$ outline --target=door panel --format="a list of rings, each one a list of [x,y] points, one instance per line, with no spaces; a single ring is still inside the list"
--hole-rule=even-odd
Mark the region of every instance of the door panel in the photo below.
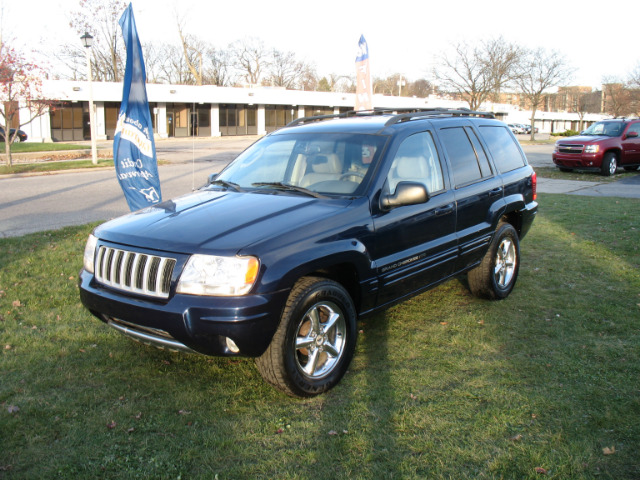
[[[374,216],[376,238],[373,253],[379,281],[378,306],[390,303],[406,295],[422,290],[452,273],[457,258],[457,241],[455,233],[456,213],[454,193],[446,190],[441,161],[431,135],[428,131],[414,134],[408,137],[400,144],[389,169],[384,192],[393,194],[398,184],[406,181],[423,183],[431,198],[424,204],[401,206],[388,211],[379,210]]]

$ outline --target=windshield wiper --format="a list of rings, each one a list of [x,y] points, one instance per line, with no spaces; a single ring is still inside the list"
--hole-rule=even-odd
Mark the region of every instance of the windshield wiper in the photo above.
[[[324,196],[316,192],[309,190],[305,188],[281,182],[258,182],[251,185],[261,187],[259,186],[273,187],[276,189],[288,191],[292,191],[300,193],[317,198],[323,198]]]
[[[227,188],[237,192],[244,192],[244,191],[238,184],[231,182],[225,181],[227,180],[216,179],[209,184],[214,185],[219,185]]]

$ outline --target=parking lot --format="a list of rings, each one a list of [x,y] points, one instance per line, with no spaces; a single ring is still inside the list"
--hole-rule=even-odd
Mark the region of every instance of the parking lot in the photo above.
[[[33,232],[104,220],[128,213],[128,207],[111,168],[66,173],[26,176],[6,176],[0,179],[0,237],[17,236]],[[222,137],[213,139],[169,139],[156,141],[157,155],[162,164],[159,168],[163,198],[168,199],[190,192],[204,184],[209,174],[219,171],[248,146],[255,141],[257,137]],[[602,182],[599,176],[594,174],[593,181],[585,182],[539,178],[538,191],[542,193],[565,193],[577,195],[640,197],[640,174],[617,182]],[[551,159],[553,144],[523,145],[528,161],[534,168],[553,167]],[[112,142],[99,142],[99,148],[110,149]],[[529,139],[525,134],[520,140]]]

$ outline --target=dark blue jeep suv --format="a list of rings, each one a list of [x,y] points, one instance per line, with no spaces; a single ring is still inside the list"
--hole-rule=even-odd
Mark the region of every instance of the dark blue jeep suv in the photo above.
[[[213,355],[253,356],[264,379],[291,396],[312,396],[331,389],[343,377],[355,350],[358,319],[416,295],[456,275],[467,273],[471,292],[487,299],[503,299],[513,290],[520,264],[519,242],[528,231],[537,212],[536,176],[509,128],[490,114],[460,110],[433,110],[396,114],[380,112],[353,113],[300,119],[256,142],[198,191],[108,222],[96,228],[87,243],[80,280],[81,301],[99,319],[136,340],[163,348]]]

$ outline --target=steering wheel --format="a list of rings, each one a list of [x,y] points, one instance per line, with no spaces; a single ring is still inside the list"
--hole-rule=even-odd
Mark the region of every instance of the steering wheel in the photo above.
[[[342,174],[340,177],[339,180],[340,181],[344,180],[350,177],[358,177],[361,179],[363,179],[365,175],[362,173],[356,171],[353,171]]]

